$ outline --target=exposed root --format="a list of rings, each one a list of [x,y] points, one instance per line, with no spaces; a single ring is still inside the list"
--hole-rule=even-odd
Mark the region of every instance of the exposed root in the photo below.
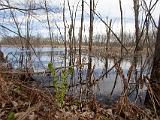
[[[154,118],[152,117],[155,117],[151,115],[151,112],[144,108],[140,108],[142,107],[136,105],[135,103],[131,103],[126,96],[121,96],[119,100],[115,106],[114,110],[113,108],[114,114],[116,117],[117,118],[121,117],[122,118],[129,120],[144,120],[142,119],[149,120],[153,120]]]

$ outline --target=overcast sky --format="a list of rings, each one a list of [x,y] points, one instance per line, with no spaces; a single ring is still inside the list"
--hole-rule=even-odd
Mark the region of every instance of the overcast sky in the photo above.
[[[105,21],[106,21],[106,17],[107,17],[113,21],[113,31],[116,31],[114,32],[119,33],[120,29],[120,15],[119,4],[119,0],[95,0],[95,3],[97,3],[96,10],[96,12],[100,14]],[[133,4],[133,0],[122,0],[122,6],[124,18],[124,28],[125,32],[129,33],[129,32],[133,33],[134,29],[134,19]],[[52,22],[53,20],[52,25],[53,33],[58,34],[59,34],[59,30],[58,32],[57,27],[58,26],[63,34],[63,27],[62,14],[61,12],[59,13],[49,14],[51,15],[49,17]],[[37,30],[36,31],[36,33],[39,33],[44,36],[47,36],[48,34],[47,24],[43,24],[38,22],[39,21],[34,20],[31,24],[35,27],[31,29]],[[94,33],[97,34],[105,34],[105,26],[99,19],[95,18],[94,25]],[[85,18],[84,23],[86,34],[87,35],[88,34],[89,22],[89,8],[88,3],[89,5],[89,0],[84,0],[86,1],[85,8]],[[160,14],[160,2],[158,2],[153,12],[152,10],[152,15],[156,22],[158,21],[158,18]],[[60,8],[60,10],[63,6],[63,1],[65,0],[48,0],[48,4],[51,6],[56,6]],[[81,2],[80,1],[77,14],[76,25],[76,32],[78,36],[78,34],[80,24],[81,6]],[[80,0],[69,0],[72,11],[74,6],[74,10],[75,9],[79,1]],[[40,20],[45,21],[46,19],[46,14],[45,14],[41,12],[37,13],[38,17],[36,17]],[[70,20],[68,8],[67,3],[66,6],[66,13],[67,23],[70,24]],[[24,19],[24,15],[17,14],[17,19],[20,23]],[[11,4],[18,3],[20,3],[28,0],[10,0],[12,1]],[[25,26],[21,25],[21,28],[23,32],[25,27]],[[43,0],[35,0],[37,3]],[[150,0],[146,0],[146,1],[149,5]],[[10,19],[8,23],[12,22],[14,21]],[[153,3],[157,0],[152,0],[152,4]],[[145,13],[143,12],[141,12],[140,16]],[[2,19],[1,17],[0,22],[2,25]],[[56,27],[55,25],[55,21],[56,23],[57,26]],[[2,0],[0,1],[4,1],[6,0]],[[6,17],[6,21],[8,21],[7,19]],[[3,18],[3,22],[4,24],[4,20]],[[141,9],[140,9],[141,11],[143,10]]]

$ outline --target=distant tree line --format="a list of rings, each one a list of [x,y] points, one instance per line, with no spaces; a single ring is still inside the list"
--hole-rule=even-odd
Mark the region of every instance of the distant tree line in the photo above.
[[[25,46],[26,42],[26,39],[22,38],[18,36],[5,36],[1,38],[0,43],[2,45],[19,46],[23,46],[21,45]],[[31,36],[30,39],[30,43],[34,46],[43,46],[48,45],[49,47],[50,43],[50,39],[47,37],[43,37],[40,35],[36,35],[38,36]],[[107,35],[103,34],[104,35],[100,34],[97,34],[93,36],[93,45],[98,46],[96,45],[100,46],[104,46],[107,40]],[[124,37],[124,45],[130,47],[130,46],[134,46],[135,44],[135,36],[131,34],[125,34],[123,35]],[[149,41],[153,41],[149,43],[147,41],[143,41],[141,44],[141,46],[143,45],[147,46],[152,44],[152,46],[154,45],[155,41],[155,36],[154,34],[150,32],[148,37],[152,39]],[[54,36],[53,45],[61,45],[65,44],[63,42],[63,38],[61,38],[58,36]],[[110,46],[117,47],[121,46],[114,37],[112,34],[111,37]],[[88,41],[87,37],[84,37],[83,42],[82,40],[82,45],[88,45]],[[143,37],[141,38],[145,40],[145,36],[141,36]],[[69,45],[69,40],[67,40],[67,45]],[[78,40],[77,40],[77,44],[78,44]],[[74,38],[76,39],[78,39],[79,38]],[[62,35],[61,37],[63,37]]]
[[[0,42],[1,45],[5,45],[16,46],[23,46],[21,45],[25,46],[26,42],[26,39],[22,38],[18,36],[11,36],[13,37],[9,36],[6,36],[2,38]],[[34,45],[32,46],[37,46],[50,45],[50,41],[49,38],[45,38],[37,36],[38,37],[32,36],[30,38],[30,44]],[[54,43],[56,45],[61,43],[57,40],[55,40]]]

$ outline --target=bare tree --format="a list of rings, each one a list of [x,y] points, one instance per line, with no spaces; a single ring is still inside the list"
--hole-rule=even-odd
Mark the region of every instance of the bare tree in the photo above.
[[[109,50],[108,52],[109,48],[110,44],[109,46],[111,35],[111,30],[107,28],[109,27],[106,27],[106,28],[107,39],[106,43],[105,48],[107,56],[105,58],[105,63],[106,61],[105,66],[107,72],[108,68],[108,56]],[[109,26],[111,29],[112,22],[112,18],[109,22]],[[106,72],[106,76],[107,78],[107,74]],[[107,19],[107,21],[108,21],[108,20]]]
[[[92,51],[93,37],[93,28],[94,14],[93,16],[94,12],[93,13],[94,9],[94,0],[90,0],[90,20],[89,35],[89,43],[88,44],[89,56],[88,61],[89,59],[88,64],[87,79],[89,83],[90,84],[91,84],[91,80],[93,79],[91,79],[92,73],[91,74],[92,68],[92,60],[91,55]]]
[[[49,12],[47,4],[47,1],[45,0],[44,2],[46,15],[47,17],[47,22],[48,26],[49,36],[52,50],[51,48],[51,60],[49,61],[53,62],[54,58],[53,49],[54,48],[53,43],[53,39],[52,34],[53,36],[51,29],[50,21],[49,16]]]
[[[123,45],[123,13],[121,0],[119,0],[119,4],[121,16],[121,30],[120,34],[121,38],[121,42]],[[121,44],[121,58],[123,54],[123,46]]]
[[[140,38],[139,35],[139,8],[140,4],[139,6],[139,0],[133,0],[134,10],[134,17],[135,17],[134,21],[135,25],[135,46],[133,59],[133,63],[135,70],[134,68],[135,75],[134,79],[135,77],[136,86],[136,90],[138,96],[139,85],[139,82],[137,77],[138,77],[137,65],[138,59],[139,45]]]
[[[151,91],[149,87],[148,92],[148,93],[145,100],[145,104],[148,105],[153,105],[153,107],[156,113],[156,108],[158,108],[157,111],[160,107],[160,102],[159,104],[160,98],[160,83],[159,85],[160,81],[160,51],[159,53],[160,47],[160,16],[159,18],[158,29],[157,34],[155,48],[153,61],[151,74],[151,78],[149,82],[151,86]]]
[[[81,20],[81,24],[79,34],[79,74],[80,84],[82,84],[82,60],[81,62],[82,59],[81,57],[82,55],[81,51],[82,53],[81,47],[82,49],[82,39],[83,35],[82,31],[83,33],[83,28],[84,14],[84,0],[82,0],[82,7]],[[81,103],[80,108],[82,112],[82,106],[83,108],[82,103],[82,90],[83,92],[82,87],[81,85],[80,90],[80,99],[79,97],[80,101],[80,105]]]
[[[66,68],[66,64],[67,54],[67,47],[66,34],[66,25],[65,12],[65,0],[64,0],[63,7],[63,17],[64,31],[64,44],[65,50],[64,63],[65,68]]]
[[[134,9],[135,23],[135,38],[136,36],[135,40],[136,38],[135,42],[136,44],[135,49],[135,53],[138,51],[139,47],[139,8],[140,4],[139,6],[139,0],[133,0]]]

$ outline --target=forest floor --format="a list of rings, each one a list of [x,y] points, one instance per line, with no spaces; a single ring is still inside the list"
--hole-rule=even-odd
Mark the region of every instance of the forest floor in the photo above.
[[[123,96],[119,98],[119,99],[114,105],[108,106],[102,104],[97,101],[93,98],[89,100],[83,102],[83,107],[80,111],[80,104],[78,99],[68,96],[65,97],[64,101],[64,105],[60,107],[57,103],[54,95],[50,93],[50,91],[44,88],[39,87],[39,85],[34,81],[30,82],[26,82],[19,80],[14,80],[10,79],[6,80],[3,79],[1,73],[0,75],[0,120],[55,120],[153,120],[155,117],[154,113],[150,110],[136,105],[136,104],[130,102],[127,98]]]

